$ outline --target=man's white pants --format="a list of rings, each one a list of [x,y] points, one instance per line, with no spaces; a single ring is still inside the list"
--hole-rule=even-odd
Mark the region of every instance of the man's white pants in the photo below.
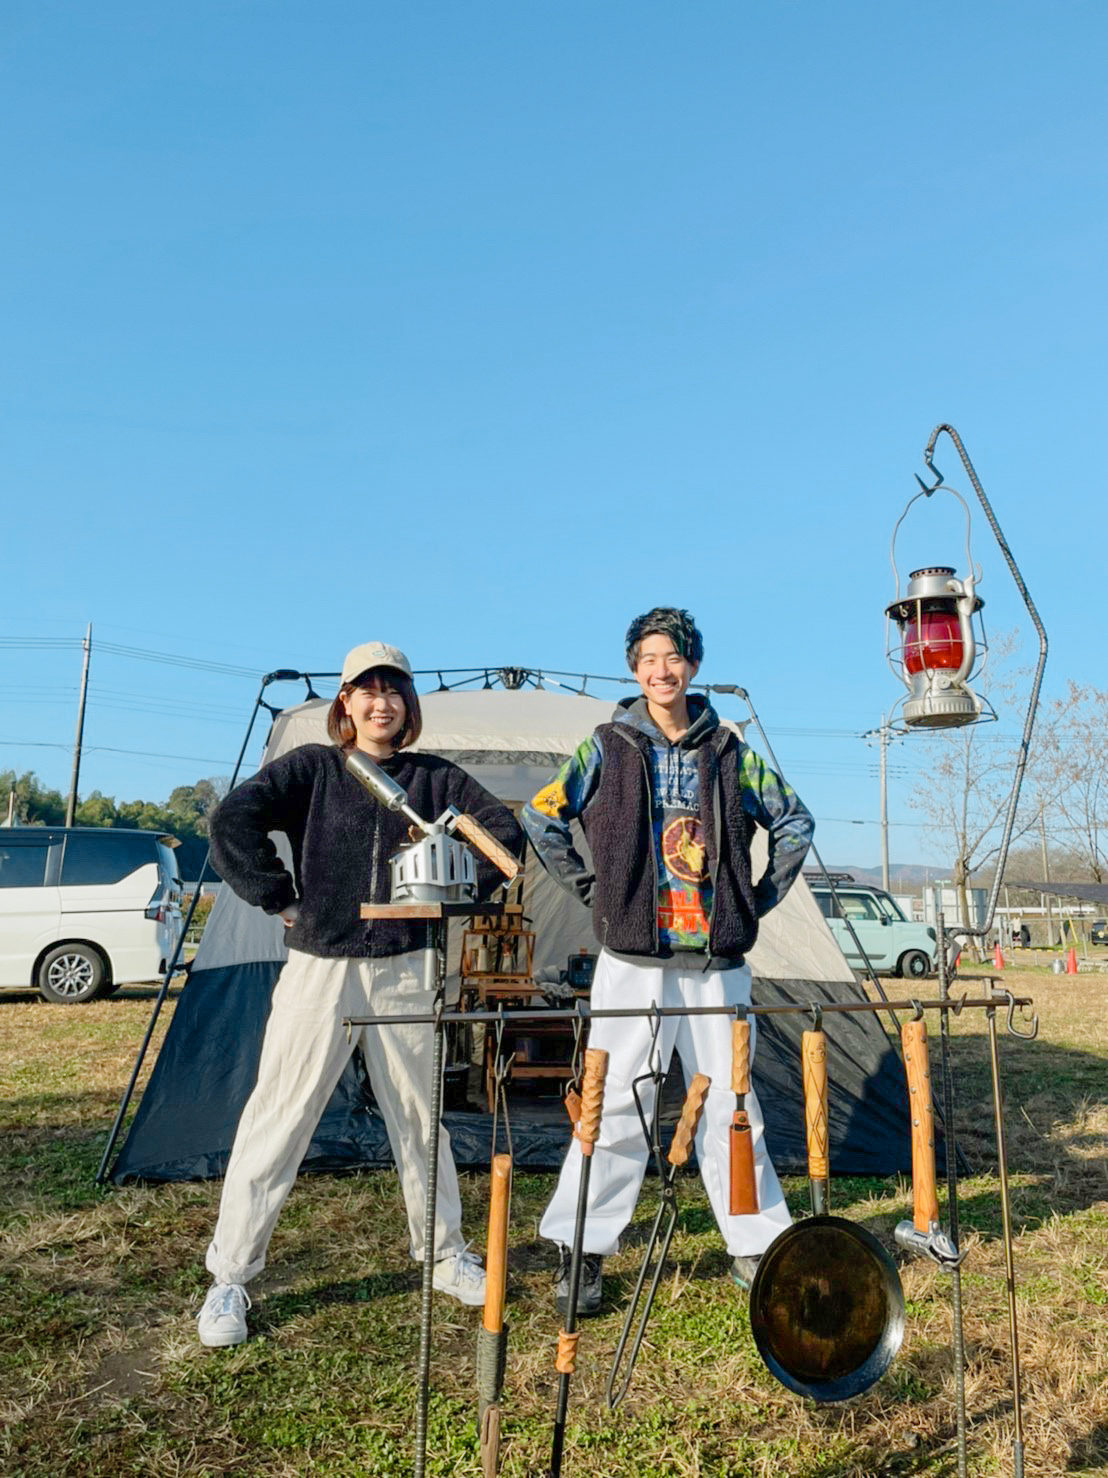
[[[361,1044],[373,1090],[386,1127],[406,1204],[412,1257],[423,1257],[432,1071],[433,1033],[430,1025],[365,1026],[347,1040],[344,1017],[430,1012],[434,995],[425,988],[424,951],[380,959],[324,959],[291,950],[275,986],[263,1041],[256,1085],[244,1108],[225,1176],[218,1220],[206,1258],[206,1266],[218,1282],[244,1284],[262,1270],[271,1234],[320,1118],[354,1049]],[[448,1132],[442,1127],[439,1138],[435,1241],[436,1257],[462,1250],[460,1195]]]
[[[593,1020],[588,1045],[610,1053],[600,1127],[590,1175],[584,1251],[602,1256],[613,1253],[634,1212],[649,1156],[632,1090],[632,1081],[656,1064],[664,1075],[676,1046],[687,1085],[697,1071],[712,1079],[695,1142],[698,1162],[716,1221],[730,1255],[759,1255],[791,1221],[780,1185],[764,1144],[762,1112],[753,1090],[744,1098],[752,1132],[759,1213],[742,1216],[729,1215],[730,1131],[736,1100],[731,1088],[731,1017],[715,1016],[662,1017],[656,1048],[651,1064],[652,1022],[647,1016]],[[603,951],[597,962],[591,993],[593,1009],[750,1005],[751,975],[748,966],[718,972],[629,963]],[[581,1161],[580,1148],[574,1140],[539,1228],[543,1237],[569,1246],[573,1242]],[[638,1084],[648,1124],[655,1104],[652,1082]],[[756,1021],[751,1018],[751,1062],[756,1044]]]

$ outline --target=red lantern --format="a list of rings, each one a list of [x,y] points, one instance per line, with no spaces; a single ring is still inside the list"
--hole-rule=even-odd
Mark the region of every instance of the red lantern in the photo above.
[[[961,726],[976,721],[982,712],[982,701],[965,685],[976,660],[977,650],[971,618],[984,604],[974,591],[974,578],[956,579],[953,566],[931,566],[911,573],[906,594],[887,607],[886,616],[896,622],[902,639],[898,655],[889,652],[894,669],[909,691],[902,714],[904,724],[911,728],[941,728]]]

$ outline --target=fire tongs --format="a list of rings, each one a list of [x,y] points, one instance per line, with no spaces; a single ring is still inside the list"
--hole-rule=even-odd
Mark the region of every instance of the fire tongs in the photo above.
[[[661,1184],[661,1197],[633,1295],[629,1304],[606,1386],[606,1396],[608,1407],[614,1411],[627,1392],[658,1288],[678,1215],[675,1182],[678,1170],[687,1164],[711,1080],[703,1074],[696,1074],[691,1081],[678,1124],[667,1155],[663,1156],[660,1140],[660,1113],[661,1093],[660,1074],[651,1074],[634,1081],[633,1091],[643,1129],[650,1143]],[[648,1080],[655,1081],[655,1106],[649,1131],[639,1095],[638,1083]],[[626,1361],[626,1367],[620,1380],[620,1368],[639,1306],[638,1324]]]

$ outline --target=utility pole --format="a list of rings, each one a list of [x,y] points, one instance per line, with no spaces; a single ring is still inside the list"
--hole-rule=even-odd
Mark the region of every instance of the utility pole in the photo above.
[[[880,813],[882,872],[882,885],[886,892],[890,889],[888,823],[888,780],[887,751],[892,730],[889,724],[887,714],[883,714],[879,729],[865,731],[861,737],[868,741],[878,740],[880,747]]]
[[[83,643],[84,655],[80,693],[72,775],[67,805],[65,826],[72,826],[74,822],[81,754],[91,648],[91,623],[89,623]]]
[[[1045,807],[1041,806],[1039,814],[1041,851],[1044,880],[1049,886],[1050,876],[1044,814]],[[1054,930],[1051,901],[1051,896],[1048,891],[1044,896],[1047,924],[1047,947],[1053,947],[1054,939]]]
[[[880,789],[882,856],[882,886],[887,894],[890,888],[887,789],[887,768],[888,730],[887,715],[883,715],[880,732],[881,747],[880,752]]]

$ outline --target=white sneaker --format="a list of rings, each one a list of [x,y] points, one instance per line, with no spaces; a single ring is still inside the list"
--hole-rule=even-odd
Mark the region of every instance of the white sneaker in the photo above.
[[[478,1258],[468,1250],[464,1249],[456,1253],[450,1254],[435,1262],[433,1274],[433,1286],[438,1291],[446,1293],[468,1306],[483,1306],[485,1300],[486,1274]]]
[[[213,1348],[233,1346],[248,1339],[246,1312],[251,1306],[251,1301],[244,1287],[238,1284],[215,1283],[209,1290],[202,1308],[197,1316],[199,1338],[202,1345]]]

